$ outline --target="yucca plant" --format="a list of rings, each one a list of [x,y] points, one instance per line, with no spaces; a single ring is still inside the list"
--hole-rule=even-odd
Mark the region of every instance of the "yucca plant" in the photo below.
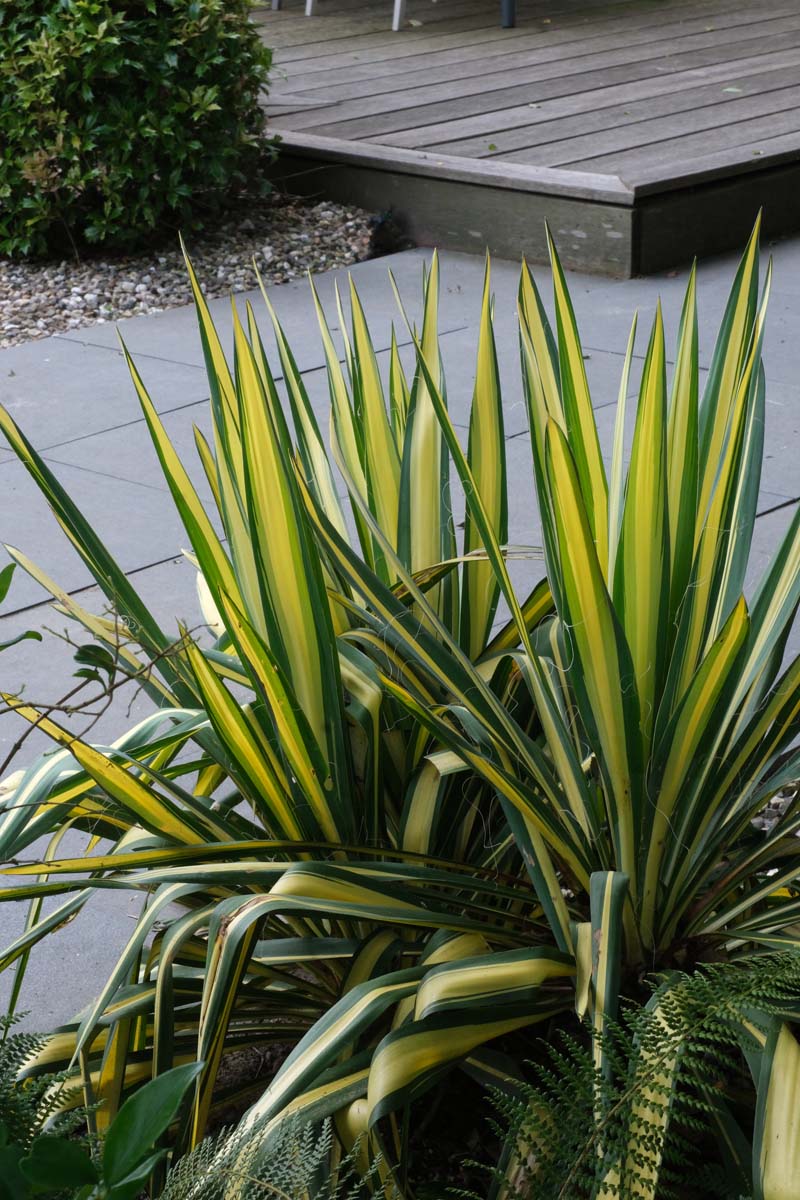
[[[1,425],[142,650],[118,642],[114,620],[85,613],[17,551],[11,555],[50,587],[60,604],[150,686],[162,710],[113,748],[93,749],[22,705],[65,749],[30,770],[5,805],[0,847],[15,859],[42,833],[54,839],[46,859],[13,868],[39,878],[2,896],[33,901],[27,931],[4,956],[6,966],[77,911],[93,888],[134,887],[150,901],[93,1010],[54,1037],[39,1067],[75,1060],[111,1115],[124,1092],[151,1073],[194,1056],[206,1062],[182,1142],[202,1137],[224,1053],[270,1040],[297,1044],[245,1120],[268,1145],[288,1120],[333,1117],[346,1149],[366,1130],[385,1164],[401,1158],[415,1099],[457,1063],[490,1082],[507,1072],[484,1044],[574,1008],[593,1025],[598,1072],[610,1074],[602,1031],[624,995],[638,995],[644,972],[793,945],[800,849],[796,800],[766,835],[750,820],[797,771],[798,663],[779,673],[799,588],[797,518],[748,610],[741,594],[756,511],[764,403],[756,230],[737,275],[701,402],[699,398],[694,275],[686,294],[672,389],[666,389],[663,327],[657,314],[643,370],[631,461],[625,470],[623,436],[633,334],[625,364],[610,479],[603,463],[567,286],[554,250],[555,334],[526,267],[519,295],[521,349],[547,576],[522,602],[509,582],[502,418],[488,274],[484,291],[469,444],[465,452],[449,419],[436,333],[437,261],[428,275],[414,378],[407,379],[393,338],[387,401],[356,292],[343,371],[322,318],[332,402],[332,448],[353,505],[354,547],[320,433],[289,348],[273,313],[288,402],[283,408],[252,314],[235,322],[232,372],[193,278],[211,386],[215,445],[196,439],[227,540],[218,538],[131,362],[145,416],[207,589],[207,606],[222,635],[212,649],[166,635],[7,414]],[[755,1156],[757,1178],[783,1178],[797,1151],[781,1136],[795,1077],[781,1069],[800,1055],[788,1024],[765,1050]],[[468,516],[459,556],[447,497],[452,473],[464,488]],[[96,837],[82,859],[59,859],[59,838],[74,825]],[[657,1160],[641,1182],[641,1196],[657,1195]],[[608,1158],[602,1185],[611,1196],[621,1166]],[[507,626],[490,637],[499,599],[511,613]],[[42,915],[43,896],[71,894],[56,912]]]
[[[285,1066],[273,1106],[275,1117],[337,1115],[339,1135],[349,1149],[366,1129],[368,1080],[385,1080],[369,1110],[394,1115],[449,1064],[499,1033],[516,1030],[569,1005],[572,956],[547,945],[547,928],[494,790],[430,737],[380,685],[380,673],[406,670],[314,527],[319,512],[342,539],[347,527],[312,409],[279,324],[274,320],[287,394],[284,410],[250,310],[246,332],[235,316],[235,358],[231,372],[193,275],[211,387],[214,445],[196,437],[226,539],[220,540],[167,438],[132,362],[133,381],[198,564],[206,613],[221,637],[204,650],[182,630],[178,639],[163,631],[51,473],[7,415],[2,426],[105,592],[114,613],[98,617],[85,611],[17,550],[9,551],[157,702],[160,709],[110,748],[93,747],[12,697],[5,700],[63,747],[30,769],[9,796],[0,836],[4,857],[17,860],[37,836],[52,839],[44,862],[12,868],[37,880],[4,891],[5,900],[33,900],[26,932],[6,951],[3,964],[22,963],[39,940],[75,915],[94,888],[129,886],[149,898],[139,923],[92,1010],[55,1035],[35,1070],[78,1061],[102,1123],[109,1121],[129,1088],[173,1063],[197,1057],[206,1063],[179,1145],[200,1141],[212,1106],[230,1101],[214,1089],[223,1055],[252,1046],[301,1042]],[[399,578],[406,571],[445,637],[464,643],[467,662],[487,661],[485,690],[499,714],[512,702],[530,710],[518,672],[493,652],[514,634],[506,628],[490,639],[498,593],[469,520],[460,561],[443,482],[450,476],[446,447],[422,371],[407,381],[393,341],[388,412],[360,302],[352,290],[353,327],[342,369],[320,309],[333,403],[337,450],[351,483],[355,524],[365,571],[418,629],[428,621]],[[473,464],[498,537],[505,539],[502,412],[497,384],[487,280],[473,411]],[[425,283],[424,340],[438,381],[436,262]],[[72,827],[92,833],[88,854],[78,859],[59,857],[61,838]],[[409,1055],[407,1019],[417,1006],[416,1037],[438,1047],[430,1061]],[[552,606],[546,584],[527,603],[532,620]],[[392,1145],[381,1161],[397,1161],[403,1133],[389,1122]],[[371,1074],[370,1062],[382,1055],[395,1069]],[[70,897],[43,916],[44,896]],[[477,1021],[464,1019],[471,995],[479,1001]],[[431,633],[441,663],[448,655]]]
[[[763,442],[765,384],[761,352],[770,270],[759,302],[757,228],[736,275],[703,395],[699,400],[694,272],[684,301],[672,386],[667,389],[663,324],[657,311],[643,367],[630,463],[625,469],[623,447],[633,330],[624,366],[610,479],[603,462],[574,315],[557,255],[552,253],[557,325],[554,336],[532,277],[524,267],[519,292],[520,342],[534,466],[549,584],[556,609],[531,631],[516,601],[505,562],[443,402],[420,352],[420,365],[498,584],[516,622],[520,651],[515,655],[537,713],[542,761],[522,758],[510,731],[488,722],[480,704],[461,693],[436,711],[423,703],[414,682],[381,677],[384,685],[434,736],[494,785],[514,814],[511,823],[558,947],[576,955],[577,1009],[594,1023],[598,1069],[605,1070],[602,1035],[605,1020],[616,1015],[621,994],[635,995],[643,972],[796,945],[799,810],[796,796],[769,831],[756,833],[751,820],[797,771],[800,757],[792,746],[800,724],[800,660],[782,664],[800,592],[800,514],[795,519],[748,607],[742,593],[755,521]],[[793,1107],[779,1091],[796,1088],[797,1041],[786,1025],[774,1041],[784,1059],[779,1070],[763,1066],[759,1103],[769,1122],[757,1124],[753,1163],[765,1195],[780,1196],[782,1183],[800,1168],[797,1143],[788,1132]],[[658,1163],[639,1182],[637,1196],[657,1193]],[[607,1162],[603,1194],[614,1194],[621,1164]],[[409,638],[404,648],[416,671],[432,672]],[[321,520],[320,531],[333,548],[337,539]]]

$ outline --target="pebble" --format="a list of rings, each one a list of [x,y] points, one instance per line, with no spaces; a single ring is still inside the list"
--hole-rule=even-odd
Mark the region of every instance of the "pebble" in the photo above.
[[[32,261],[0,259],[0,348],[121,317],[154,313],[191,302],[191,293],[183,257],[177,244],[174,250],[145,251],[137,255],[93,254],[81,260]],[[370,245],[370,214],[354,207],[274,195],[255,216],[226,219],[214,232],[187,238],[189,252],[208,299],[256,288],[257,282],[253,261],[254,257],[265,283],[280,283],[312,271],[352,265],[368,256]]]
[[[781,790],[769,802],[752,820],[752,825],[758,830],[768,833],[780,820],[791,806],[797,803],[800,784],[795,784]],[[800,836],[800,829],[796,836]]]

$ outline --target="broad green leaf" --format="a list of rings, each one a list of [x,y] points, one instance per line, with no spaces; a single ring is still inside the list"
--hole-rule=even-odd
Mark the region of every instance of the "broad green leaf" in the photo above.
[[[197,647],[190,645],[186,651],[210,719],[221,741],[240,769],[245,792],[258,810],[263,805],[267,828],[283,832],[287,837],[301,840],[308,835],[298,821],[282,766],[251,711],[233,697]]]
[[[697,544],[715,485],[717,472],[741,380],[751,348],[751,342],[756,314],[759,260],[759,242],[761,219],[759,214],[742,258],[726,307],[713,355],[699,411],[698,516],[695,540]]]
[[[575,971],[570,956],[548,949],[528,949],[467,959],[432,967],[417,988],[414,1018],[383,1038],[374,1055],[369,1079],[368,1102],[371,1125],[426,1090],[447,1068],[490,1039],[554,1015],[568,999],[570,993],[548,988],[548,984],[571,977]]]
[[[689,830],[685,828],[685,811],[695,817],[697,810],[687,803],[687,794],[693,798],[700,794],[702,781],[713,762],[709,754],[715,716],[725,707],[725,690],[730,690],[731,678],[749,630],[749,616],[746,604],[742,598],[716,641],[698,669],[665,739],[668,746],[663,771],[657,781],[658,804],[644,826],[646,837],[643,848],[643,892],[641,921],[645,936],[649,940],[652,936],[660,896],[661,868],[666,846],[680,848],[678,859],[683,870],[687,864],[686,846]],[[677,829],[675,843],[668,842],[669,831]]]
[[[638,697],[632,679],[632,665],[608,594],[581,492],[577,470],[563,431],[551,419],[546,428],[546,462],[554,512],[567,621],[580,671],[580,683],[585,692],[584,722],[596,729],[606,779],[608,815],[619,868],[630,878],[633,897],[637,895],[636,833],[641,818],[639,793],[641,752]]]
[[[0,603],[5,600],[7,594],[12,580],[15,569],[15,564],[11,563],[0,569]]]
[[[121,1183],[142,1163],[175,1116],[186,1093],[202,1069],[202,1063],[189,1063],[166,1072],[143,1087],[126,1101],[109,1130],[103,1147],[102,1168],[104,1181],[112,1186]]]
[[[412,386],[402,455],[399,517],[397,547],[399,558],[414,572],[455,555],[449,499],[449,464],[440,427],[424,373],[418,368]],[[434,254],[426,283],[423,322],[420,342],[421,352],[430,378],[437,389],[443,390],[443,373],[438,340],[438,303],[439,281],[438,255]],[[451,604],[452,587],[446,582],[430,593],[430,604],[442,618],[447,628],[453,629],[455,624]]]
[[[596,1067],[608,1081],[612,1078],[613,1064],[607,1051],[607,1025],[617,1021],[621,996],[620,987],[624,945],[624,922],[623,908],[629,901],[627,877],[619,872],[594,872],[590,881],[592,1010],[593,1056]]]
[[[76,1189],[86,1184],[96,1183],[99,1175],[86,1149],[63,1137],[44,1135],[36,1137],[31,1146],[28,1156],[21,1159],[19,1163],[20,1171],[37,1192],[60,1192],[65,1188]]]
[[[327,712],[337,703],[339,691],[337,662],[333,647],[330,613],[319,562],[308,538],[301,503],[296,493],[288,452],[272,419],[251,347],[234,312],[237,392],[241,410],[244,480],[250,536],[258,567],[258,580],[268,621],[267,638],[272,651],[288,672],[291,685],[320,748],[330,751],[333,771],[342,770],[342,748],[329,743],[335,726],[327,723]],[[235,591],[229,597],[236,602]]]
[[[65,730],[55,722],[27,706],[12,702],[13,698],[0,694],[6,703],[10,703],[16,713],[35,725],[55,741],[67,748],[79,765],[111,796],[146,826],[181,843],[201,842],[212,830],[222,828],[209,816],[200,816],[199,810],[193,813],[182,812],[110,758]]]
[[[360,413],[363,427],[365,471],[371,508],[379,524],[391,542],[396,545],[399,510],[400,472],[400,459],[388,416],[380,374],[374,349],[359,296],[350,278],[350,300],[352,316],[355,375],[354,383],[357,388],[356,410]]]

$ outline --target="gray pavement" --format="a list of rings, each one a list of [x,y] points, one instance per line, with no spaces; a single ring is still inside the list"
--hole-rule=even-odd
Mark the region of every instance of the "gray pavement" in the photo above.
[[[112,325],[99,325],[0,351],[0,397],[169,630],[176,630],[178,619],[195,626],[201,618],[195,592],[195,571],[180,555],[187,542],[149,440]],[[774,245],[775,273],[764,355],[767,377],[766,452],[751,570],[751,585],[765,567],[800,498],[800,409],[797,391],[800,354],[800,238]],[[687,271],[625,281],[573,274],[569,278],[605,453],[610,453],[619,377],[633,310],[640,309],[640,329],[631,389],[635,389],[657,296],[663,301],[668,344],[673,347]],[[208,429],[207,385],[193,307],[123,321],[118,325],[176,445],[189,464],[195,461],[191,426]],[[23,995],[23,1006],[32,1010],[28,1025],[43,1028],[68,1018],[90,998],[132,925],[129,898],[105,893],[102,923],[88,914],[50,940],[48,950],[35,958]],[[20,462],[0,444],[0,541],[18,546],[87,608],[102,612],[104,601]],[[0,686],[10,692],[25,684],[25,695],[34,702],[48,702],[65,693],[72,684],[72,652],[59,635],[68,623],[52,611],[41,587],[18,570],[0,620],[0,641],[27,627],[44,631],[44,643],[26,642],[0,655]],[[497,341],[504,395],[510,487],[510,541],[535,544],[539,537],[519,371],[515,306],[518,265],[496,260],[493,265]],[[465,430],[471,394],[483,261],[479,255],[442,254],[441,332],[450,406],[455,422]],[[392,323],[401,331],[387,269],[391,267],[412,318],[419,319],[421,272],[429,251],[414,250],[352,268],[372,330],[380,365],[386,368]],[[269,289],[300,366],[314,407],[327,429],[328,395],[324,361],[307,283],[301,280]],[[702,367],[706,368],[737,260],[730,256],[702,263],[698,278]],[[94,741],[110,740],[148,710],[146,700],[122,694],[91,733]],[[346,283],[346,271],[321,275],[316,282],[333,327],[337,324],[332,285]],[[25,919],[22,905],[0,908],[0,947],[9,942]],[[25,728],[16,717],[0,719],[0,762]],[[249,293],[268,349],[277,373],[279,365],[267,316],[258,293]],[[226,344],[230,337],[230,304],[222,299],[209,305]],[[540,562],[514,566],[520,588],[542,572]],[[39,735],[29,739],[17,766],[48,746]],[[68,990],[53,977],[63,955],[71,961]],[[549,294],[549,271],[535,271],[544,296]],[[206,499],[210,499],[199,468],[192,470]],[[406,337],[403,354],[409,364],[414,357]],[[789,649],[800,651],[797,627]],[[0,975],[0,1001],[9,979]]]

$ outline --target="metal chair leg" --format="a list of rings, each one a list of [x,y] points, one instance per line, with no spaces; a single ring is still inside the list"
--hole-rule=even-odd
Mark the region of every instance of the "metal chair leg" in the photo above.
[[[405,21],[406,6],[407,0],[395,0],[394,5],[392,25],[392,30],[396,32],[400,30]]]
[[[501,0],[501,25],[505,28],[514,28],[516,21],[516,0]]]
[[[306,0],[305,11],[305,15],[308,17],[313,16],[316,6],[316,0]]]
[[[273,11],[277,11],[281,9],[282,4],[282,0],[271,0],[271,8]]]

